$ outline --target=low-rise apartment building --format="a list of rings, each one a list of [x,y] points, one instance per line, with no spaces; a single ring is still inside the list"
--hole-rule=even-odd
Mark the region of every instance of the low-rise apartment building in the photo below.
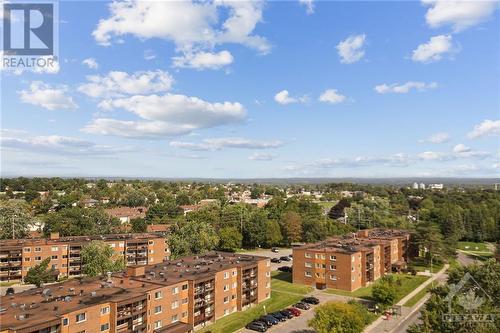
[[[313,286],[319,289],[330,288],[352,291],[370,284],[385,274],[405,267],[407,260],[409,233],[404,231],[394,230],[371,229],[362,231],[342,237],[333,237],[321,242],[301,246],[293,249],[293,282]]]
[[[38,264],[47,258],[51,257],[50,266],[59,271],[59,277],[68,277],[81,275],[83,265],[80,255],[83,246],[94,240],[104,241],[112,247],[118,256],[122,256],[127,265],[143,265],[160,263],[169,258],[170,252],[164,237],[153,233],[129,234],[118,234],[91,236],[59,237],[58,233],[53,233],[50,238],[7,240],[0,240],[0,281],[18,281],[23,279],[30,268]]]
[[[270,258],[219,252],[212,252],[202,256],[192,256],[148,266],[130,266],[123,272],[110,274],[106,277],[71,279],[67,281],[1,298],[0,319],[0,333],[50,333],[54,332],[67,333],[129,332],[146,333],[177,333],[190,332],[195,328],[204,326],[222,317],[266,300],[270,297]]]

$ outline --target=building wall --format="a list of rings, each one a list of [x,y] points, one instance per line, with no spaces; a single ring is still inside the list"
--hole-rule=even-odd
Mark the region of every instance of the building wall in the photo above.
[[[172,285],[159,288],[148,292],[147,313],[147,319],[148,325],[147,332],[153,332],[155,328],[155,323],[159,321],[161,322],[161,327],[169,325],[176,322],[189,322],[189,305],[190,301],[189,286],[189,281],[184,281]],[[157,292],[161,293],[160,298],[155,296]],[[160,307],[160,312],[156,312],[157,307]]]
[[[232,268],[230,269],[221,271],[216,273],[215,278],[215,318],[216,320],[233,312],[237,311],[238,299],[238,288],[241,287],[238,283],[238,268]]]
[[[271,297],[271,276],[270,259],[263,259],[258,262],[258,298],[257,302],[259,303]]]
[[[82,331],[89,332],[100,332],[100,323],[103,322],[103,323],[107,320],[111,320],[109,316],[105,316],[102,319],[100,313],[102,305],[97,303],[96,305],[70,312],[62,316],[61,321],[61,333],[77,333]],[[76,320],[76,316],[81,313],[85,313],[86,317],[84,321],[77,323]],[[63,325],[64,319],[68,319],[68,325],[66,326]]]

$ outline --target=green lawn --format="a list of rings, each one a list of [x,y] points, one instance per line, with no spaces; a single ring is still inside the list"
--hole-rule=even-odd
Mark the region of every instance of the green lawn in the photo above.
[[[432,287],[432,283],[428,285],[419,292],[416,294],[405,303],[404,306],[408,307],[412,307],[420,301],[429,291]]]
[[[291,282],[291,274],[284,272],[272,272],[271,286],[272,290],[271,294],[271,298],[254,307],[244,311],[234,313],[218,320],[217,322],[208,326],[200,332],[224,333],[229,332],[233,332],[243,327],[248,323],[264,314],[264,306],[267,313],[272,312],[286,308],[302,299],[304,295],[312,291],[313,287],[298,285],[293,285]]]
[[[422,258],[414,258],[409,264],[409,268],[413,268],[414,269],[418,272],[422,272],[427,270],[430,271],[430,265],[422,260]],[[435,273],[439,271],[443,268],[444,264],[445,263],[440,262],[436,263],[435,261],[432,268],[434,274]]]
[[[371,298],[372,288],[373,284],[369,286],[360,288],[356,290],[351,292],[337,289],[327,289],[326,292],[331,294],[335,294],[344,296],[362,298],[366,299],[370,299]]]
[[[465,242],[458,242],[458,246],[457,247],[459,250],[475,252],[491,252],[488,248],[485,243]]]

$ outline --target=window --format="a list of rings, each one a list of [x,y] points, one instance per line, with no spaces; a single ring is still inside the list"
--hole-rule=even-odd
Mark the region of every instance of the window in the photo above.
[[[330,258],[331,261],[336,261],[336,256],[335,255],[331,255]]]
[[[266,266],[269,267],[270,265],[270,260],[266,260]]]
[[[223,290],[226,291],[230,290],[229,289],[229,285],[224,285],[224,286]]]
[[[51,249],[51,251],[55,252],[58,251],[58,246],[52,246]]]
[[[101,332],[108,331],[110,326],[109,323],[104,323],[106,324],[102,324],[100,327]]]
[[[353,271],[354,273],[355,268],[353,265],[351,268],[352,273]]]
[[[229,301],[229,297],[227,296],[225,297],[224,298],[224,304],[227,304]]]
[[[233,270],[232,272],[232,276],[236,276],[237,274],[237,270]]]
[[[271,273],[270,272],[266,272],[266,277],[270,277],[271,275]]]
[[[351,258],[352,262],[356,261],[355,260],[355,257],[353,255]]]
[[[306,271],[305,274],[306,277],[311,277],[312,275],[310,271]]]
[[[178,293],[179,292],[179,288],[177,287],[173,287],[172,290],[172,294],[174,294],[174,295]]]
[[[69,319],[67,318],[63,318],[63,326],[68,326],[69,324]]]
[[[61,266],[64,268],[68,267],[67,264],[62,264]]]
[[[305,262],[305,267],[310,268],[312,268],[312,263],[308,262]]]
[[[183,312],[182,314],[182,318],[184,318],[188,316],[188,312]]]
[[[224,309],[224,315],[228,315],[230,313],[229,310],[230,309]]]
[[[154,324],[154,328],[157,329],[161,328],[162,326],[162,322],[160,319],[158,322],[157,320]]]
[[[162,307],[160,306],[156,306],[154,309],[154,313],[157,314],[161,313],[162,311]]]
[[[270,287],[270,283],[268,282],[266,282],[266,288],[269,288]]]
[[[353,283],[355,280],[355,276],[353,276],[352,279]]]
[[[232,285],[232,289],[235,289],[237,287],[237,283],[235,281]]]
[[[76,323],[78,323],[86,321],[86,313],[79,313],[81,314],[77,314],[76,317]]]
[[[229,277],[229,273],[228,272],[224,272],[224,279],[227,279]]]
[[[338,280],[336,279],[338,278],[334,275],[330,275],[330,279],[334,281]]]
[[[154,241],[152,240],[151,240],[147,243],[150,245],[154,245]]]
[[[187,304],[188,302],[188,298],[184,298],[183,300],[182,298],[182,304]]]
[[[103,315],[108,314],[110,311],[110,307],[108,306],[104,307],[102,307],[100,312],[102,316]]]
[[[110,247],[111,246],[113,248],[117,247],[116,246],[116,244],[115,243],[111,243]]]
[[[28,252],[27,253],[31,252],[31,248],[24,248],[24,252]]]
[[[185,284],[183,285],[182,286],[182,290],[187,290],[189,286],[187,285],[189,284]]]
[[[236,294],[233,294],[231,297],[232,300],[236,299]]]
[[[33,259],[36,261],[41,261],[41,256],[37,256]]]
[[[34,250],[34,252],[41,252],[41,247],[35,247]]]
[[[176,314],[171,317],[171,322],[174,323],[178,321],[178,315]]]
[[[309,253],[305,253],[305,258],[312,258],[312,255]]]
[[[336,265],[335,264],[331,264],[330,266],[330,270],[336,270]]]
[[[58,265],[57,264],[53,264],[52,266],[51,264],[52,269],[57,269],[58,267]]]
[[[162,291],[159,291],[155,292],[155,299],[161,299],[163,295]]]
[[[25,260],[24,261],[28,262],[32,259],[28,257],[23,259]]]
[[[52,255],[51,258],[53,260],[57,260],[58,258],[58,256],[56,255]]]
[[[173,301],[171,304],[171,308],[174,309],[178,308],[179,304],[180,303],[176,300],[177,301]]]

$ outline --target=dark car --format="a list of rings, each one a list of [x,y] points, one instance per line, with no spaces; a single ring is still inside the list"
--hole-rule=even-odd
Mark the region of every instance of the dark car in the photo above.
[[[286,310],[281,310],[280,313],[287,318],[290,319],[294,317],[294,314],[288,310],[284,309]]]
[[[292,268],[288,266],[281,266],[277,269],[280,271],[285,272],[290,272],[290,273],[292,272]]]
[[[245,326],[247,329],[260,332],[266,332],[268,328],[268,327],[264,322],[258,321],[254,321]]]
[[[281,263],[281,260],[278,258],[272,258],[271,261],[273,263]]]
[[[318,298],[314,297],[310,296],[312,297],[307,297],[302,299],[301,302],[312,304],[319,304],[320,302]]]
[[[279,251],[279,249],[275,247],[274,247],[270,250],[274,253],[278,253]]]
[[[270,326],[278,324],[279,322],[276,318],[270,315],[265,315],[257,320],[263,322],[270,327]]]
[[[279,321],[285,321],[287,320],[287,316],[286,318],[285,316],[280,313],[282,312],[274,312],[269,314],[274,317]]]
[[[299,309],[295,308],[287,308],[289,309],[285,309],[290,312],[296,317],[300,316],[301,315],[301,311]]]
[[[6,293],[5,295],[7,296],[15,294],[15,291],[13,287],[9,287],[8,289],[7,287]]]
[[[279,259],[282,261],[288,261],[286,262],[293,260],[288,256],[281,256]]]
[[[301,302],[294,304],[294,307],[302,310],[309,310],[311,306],[309,304]]]

